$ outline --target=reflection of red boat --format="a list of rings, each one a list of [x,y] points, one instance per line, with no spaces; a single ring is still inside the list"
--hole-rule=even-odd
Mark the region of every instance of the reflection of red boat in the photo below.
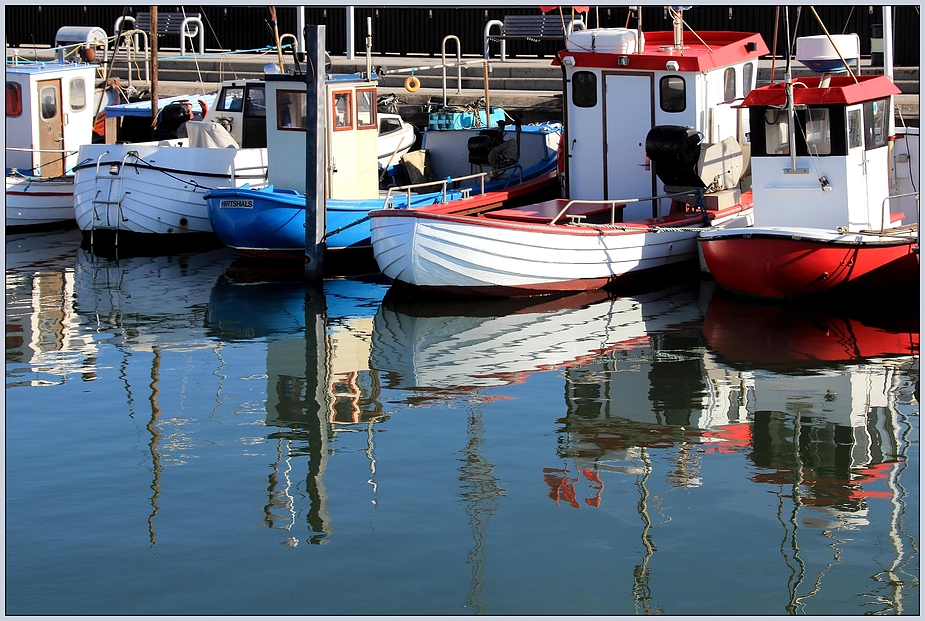
[[[704,318],[703,333],[708,345],[721,357],[733,362],[746,361],[765,367],[797,367],[801,362],[810,363],[849,361],[875,357],[918,354],[919,349],[919,335],[917,307],[911,305],[911,312],[897,312],[896,306],[878,314],[868,310],[865,315],[856,310],[849,316],[830,307],[815,305],[765,304],[727,297],[717,292],[710,301]]]

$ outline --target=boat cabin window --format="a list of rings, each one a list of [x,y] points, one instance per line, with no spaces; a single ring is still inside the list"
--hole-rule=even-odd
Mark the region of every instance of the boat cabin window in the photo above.
[[[841,155],[847,154],[844,108],[836,105],[800,108],[796,110],[795,142],[796,154],[800,156]],[[770,108],[751,108],[750,113],[750,136],[753,155],[790,155],[789,134],[789,117],[787,108],[768,107]]]
[[[398,119],[390,117],[379,117],[379,132],[380,136],[383,135],[401,130],[402,128],[400,121]]]
[[[277,129],[304,131],[307,123],[307,110],[306,93],[303,91],[287,91],[281,90],[276,93],[277,103]]]
[[[865,137],[865,149],[869,150],[887,145],[888,135],[888,99],[882,99],[880,100],[865,102],[863,105]]]
[[[375,89],[363,89],[357,91],[357,124],[360,129],[377,127],[376,112],[377,98]]]
[[[13,117],[19,117],[22,113],[22,93],[20,85],[15,83],[6,83],[6,116]]]
[[[736,98],[736,72],[734,67],[728,67],[724,72],[724,102],[730,102]]]
[[[39,95],[39,99],[41,103],[41,120],[49,120],[55,118],[58,114],[59,106],[56,87],[51,86],[41,88]]]
[[[809,155],[828,155],[832,153],[832,141],[829,109],[811,109],[806,110],[801,120],[804,133],[803,137],[806,143],[807,148]]]
[[[244,116],[248,117],[266,117],[266,100],[264,87],[262,86],[251,86],[247,88],[247,92],[245,100]]]
[[[861,147],[863,143],[862,140],[863,132],[861,116],[861,110],[859,109],[848,110],[848,144],[849,148],[856,148]]]
[[[577,107],[591,108],[597,106],[597,76],[593,72],[585,71],[576,71],[572,77],[572,103]]]
[[[767,155],[790,155],[789,134],[789,125],[788,110],[779,108],[769,108],[764,111],[765,139],[765,150]]]
[[[244,87],[227,87],[223,88],[217,102],[216,111],[240,112],[243,110],[244,94]]]
[[[743,67],[743,96],[747,95],[751,92],[753,84],[755,80],[755,67],[754,63],[746,63]]]
[[[660,79],[659,86],[660,106],[662,111],[669,112],[683,112],[686,108],[686,84],[684,79],[679,76],[665,76]]]
[[[86,106],[86,83],[84,78],[76,78],[71,80],[69,86],[69,105],[72,112],[82,111]]]
[[[334,131],[339,131],[353,129],[352,92],[349,91],[333,92]]]

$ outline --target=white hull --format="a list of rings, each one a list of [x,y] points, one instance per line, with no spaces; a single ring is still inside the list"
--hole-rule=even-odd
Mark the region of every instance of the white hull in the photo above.
[[[378,211],[371,219],[371,232],[375,259],[385,275],[394,281],[418,287],[458,292],[510,295],[563,291],[578,291],[602,288],[619,277],[697,259],[698,220],[690,219],[683,229],[646,229],[643,223],[627,223],[625,231],[615,227],[526,224],[492,221],[486,218],[443,216],[423,213]]]
[[[29,178],[18,176],[6,176],[6,199],[5,223],[7,227],[16,226],[28,226],[72,223],[75,219],[73,194],[74,190],[73,178],[67,177],[49,179]]]
[[[266,182],[267,166],[267,149],[193,148],[172,145],[182,141],[164,141],[160,143],[113,145],[89,145],[81,147],[79,160],[84,163],[76,168],[74,188],[74,210],[78,226],[82,231],[107,230],[150,234],[212,233],[204,194],[215,187],[237,186],[247,182],[258,187]]]

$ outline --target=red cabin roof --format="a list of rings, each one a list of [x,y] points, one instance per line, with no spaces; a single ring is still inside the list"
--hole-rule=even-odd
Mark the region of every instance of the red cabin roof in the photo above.
[[[640,53],[591,52],[564,50],[558,55],[574,57],[576,67],[617,68],[617,57],[626,57],[629,64],[618,66],[622,70],[665,70],[667,62],[672,60],[678,62],[678,72],[699,72],[727,66],[765,55],[770,52],[759,34],[729,31],[711,31],[699,32],[695,35],[685,31],[682,51],[673,49],[674,35],[672,31],[644,32],[644,51]],[[750,43],[754,43],[753,50],[748,49]],[[559,64],[558,58],[553,61],[554,66]]]
[[[885,75],[874,75],[858,76],[856,83],[851,76],[832,76],[828,87],[819,87],[822,77],[802,77],[793,80],[794,105],[846,105],[879,99],[901,93],[900,89]],[[743,107],[781,106],[786,104],[785,82],[780,82],[775,84],[752,90],[744,100]]]

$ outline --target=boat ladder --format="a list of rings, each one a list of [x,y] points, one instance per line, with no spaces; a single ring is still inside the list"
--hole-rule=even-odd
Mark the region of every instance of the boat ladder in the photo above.
[[[100,172],[103,157],[107,155],[110,151],[105,151],[98,157],[95,172],[93,198],[91,202],[93,215],[90,228],[91,238],[91,247],[93,244],[94,232],[98,224],[102,222],[103,218],[101,211],[106,215],[105,223],[111,227],[110,208],[115,205],[115,218],[116,246],[118,241],[118,233],[121,223],[129,220],[122,214],[122,201],[129,192],[123,193],[123,173],[128,157],[137,157],[137,152],[130,151],[124,155],[120,163],[111,163],[104,173]],[[99,186],[101,181],[109,185],[106,200],[99,198],[104,189]],[[117,200],[111,200],[115,196]]]

